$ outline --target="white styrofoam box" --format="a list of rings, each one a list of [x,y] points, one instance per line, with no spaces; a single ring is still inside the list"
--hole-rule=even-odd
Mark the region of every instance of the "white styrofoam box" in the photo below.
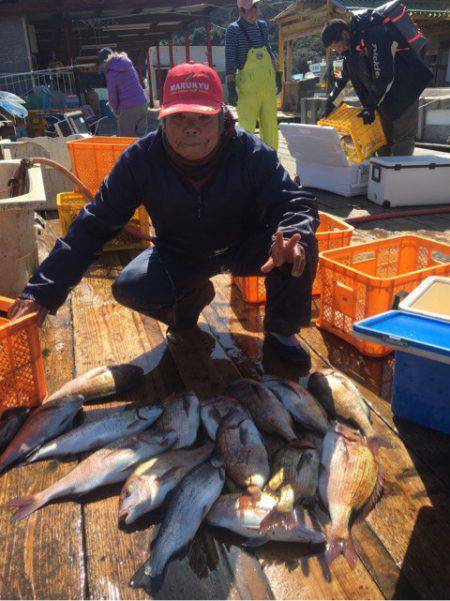
[[[429,276],[418,285],[404,300],[399,303],[400,310],[416,313],[424,316],[447,321],[450,321],[450,277],[436,276]]]
[[[297,171],[302,186],[318,188],[339,194],[347,197],[367,193],[369,162],[355,163],[349,162],[341,145],[339,136],[335,128],[304,124],[294,124],[280,123],[280,129],[286,140],[290,153],[296,159]]]
[[[450,204],[450,157],[439,155],[429,154],[427,155],[382,157],[370,159],[370,173],[368,189],[368,196],[369,200],[386,207],[417,205]]]

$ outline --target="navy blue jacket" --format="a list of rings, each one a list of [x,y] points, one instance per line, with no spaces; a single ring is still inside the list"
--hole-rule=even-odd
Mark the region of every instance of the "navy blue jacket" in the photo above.
[[[154,244],[159,251],[182,259],[189,256],[199,261],[225,248],[236,248],[253,233],[263,228],[282,229],[286,238],[298,232],[307,257],[310,249],[316,248],[315,231],[318,224],[317,201],[311,193],[301,191],[281,165],[275,151],[250,133],[236,127],[236,133],[229,146],[225,157],[215,174],[199,192],[171,166],[164,150],[161,131],[153,132],[138,141],[124,151],[111,172],[104,180],[93,202],[82,209],[65,237],[58,239],[54,248],[27,285],[21,297],[34,299],[43,306],[54,312],[65,300],[68,293],[81,279],[84,273],[97,258],[103,246],[116,235],[129,220],[138,206],[144,204],[150,216],[155,232]]]
[[[373,21],[370,11],[362,15],[354,17],[350,23],[351,49],[343,54],[343,63],[342,76],[336,82],[329,98],[338,105],[341,93],[350,79],[363,106],[373,108],[380,107],[392,119],[397,119],[420,95],[432,78],[432,73],[415,51],[410,49],[402,35],[392,26]]]

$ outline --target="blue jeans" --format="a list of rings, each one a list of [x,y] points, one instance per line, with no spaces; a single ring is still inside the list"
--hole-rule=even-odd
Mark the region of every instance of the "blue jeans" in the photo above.
[[[236,249],[230,249],[204,259],[183,256],[153,247],[144,251],[128,264],[112,285],[113,295],[118,302],[125,306],[180,330],[194,327],[202,310],[213,300],[215,293],[210,277],[227,271],[236,276],[250,276],[261,275],[260,268],[267,261],[272,243],[272,232],[265,231],[248,240]],[[309,324],[311,313],[311,290],[317,267],[317,247],[311,250],[303,275],[297,278],[290,275],[291,265],[273,269],[266,277],[265,283],[267,295],[264,328],[281,335],[295,334],[301,327]]]

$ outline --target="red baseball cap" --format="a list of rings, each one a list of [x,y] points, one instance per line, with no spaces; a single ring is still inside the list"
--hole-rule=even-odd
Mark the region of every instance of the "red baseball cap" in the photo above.
[[[180,112],[189,112],[212,115],[218,113],[224,105],[223,88],[219,77],[213,69],[206,65],[190,61],[190,62],[178,65],[169,70],[164,86],[163,103],[160,109],[160,119]]]

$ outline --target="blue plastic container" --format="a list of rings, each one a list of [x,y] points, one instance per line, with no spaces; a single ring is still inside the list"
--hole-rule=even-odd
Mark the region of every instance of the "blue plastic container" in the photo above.
[[[450,322],[426,317],[403,311],[390,311],[354,324],[353,329],[355,335],[372,342],[381,343],[396,348],[392,402],[392,409],[395,416],[450,434]]]

